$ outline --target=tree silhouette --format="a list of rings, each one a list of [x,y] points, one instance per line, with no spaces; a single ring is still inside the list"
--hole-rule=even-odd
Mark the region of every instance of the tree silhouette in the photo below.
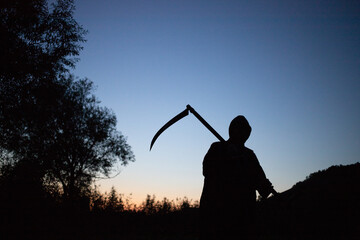
[[[100,175],[109,176],[112,168],[116,163],[126,164],[134,159],[131,149],[122,134],[116,130],[116,117],[109,109],[99,106],[99,102],[93,94],[92,82],[86,79],[76,80],[69,71],[75,66],[86,32],[73,18],[74,5],[72,0],[58,0],[50,8],[45,0],[6,0],[1,2],[0,19],[0,77],[0,179],[6,176],[21,180],[27,187],[30,178],[50,191],[58,192],[66,199],[72,200],[86,191],[94,178]]]
[[[51,184],[61,184],[64,196],[72,201],[74,196],[81,195],[86,191],[94,179],[100,175],[109,176],[114,164],[120,162],[124,165],[135,159],[130,148],[122,134],[116,130],[116,117],[110,110],[104,107],[100,107],[94,95],[91,95],[92,83],[86,80],[81,80],[69,83],[68,90],[63,97],[61,104],[61,111],[55,120],[54,142],[49,144],[48,153],[52,155],[47,159],[46,164],[48,169],[46,176]]]

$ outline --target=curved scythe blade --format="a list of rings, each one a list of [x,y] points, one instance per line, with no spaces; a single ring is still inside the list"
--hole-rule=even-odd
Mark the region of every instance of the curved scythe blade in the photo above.
[[[186,109],[180,113],[173,118],[169,121],[156,133],[151,142],[150,149],[150,151],[157,138],[158,138],[160,134],[173,124],[189,114],[189,110],[187,109]]]

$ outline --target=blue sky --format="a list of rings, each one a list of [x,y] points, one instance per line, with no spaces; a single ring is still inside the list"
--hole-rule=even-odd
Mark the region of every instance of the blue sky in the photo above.
[[[152,137],[160,127],[190,104],[227,140],[229,123],[237,115],[245,115],[254,129],[246,145],[255,151],[268,177],[278,191],[287,190],[311,173],[335,164],[350,164],[360,161],[360,3],[356,1],[164,1],[111,0],[93,1],[77,0],[75,17],[89,32],[75,72],[78,77],[87,77],[97,85],[96,95],[104,106],[111,108],[118,118],[118,129],[126,136],[136,156],[136,161],[123,168],[121,174],[112,179],[99,181],[102,190],[107,192],[112,185],[119,191],[127,195],[131,193],[135,202],[145,199],[146,194],[154,194],[159,198],[166,197],[173,199],[186,196],[194,200],[199,200],[202,187],[202,160],[210,145],[216,138],[191,114],[161,134],[150,153],[149,148]]]

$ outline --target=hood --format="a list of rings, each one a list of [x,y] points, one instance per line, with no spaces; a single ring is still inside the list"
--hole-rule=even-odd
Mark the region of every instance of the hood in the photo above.
[[[232,120],[229,127],[229,139],[230,141],[239,143],[243,144],[246,142],[250,135],[252,129],[247,120],[244,116],[240,115],[239,115]]]

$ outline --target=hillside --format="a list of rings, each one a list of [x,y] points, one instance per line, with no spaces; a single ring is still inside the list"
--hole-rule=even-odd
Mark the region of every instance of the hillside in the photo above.
[[[319,171],[310,175],[303,181],[296,184],[290,189],[274,197],[268,199],[259,203],[258,219],[259,229],[261,233],[262,239],[359,239],[360,235],[360,163],[344,166],[333,166],[325,170]]]

